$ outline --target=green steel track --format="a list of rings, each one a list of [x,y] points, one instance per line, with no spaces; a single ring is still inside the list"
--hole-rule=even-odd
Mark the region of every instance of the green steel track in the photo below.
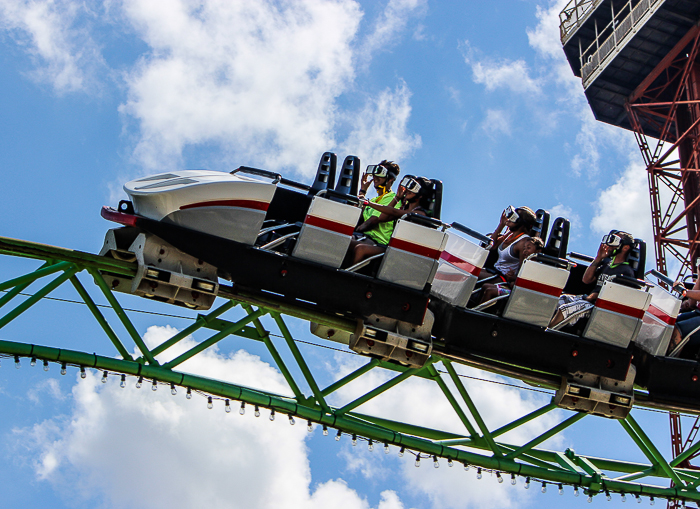
[[[434,354],[423,368],[411,369],[369,358],[363,366],[326,387],[320,386],[282,318],[286,315],[348,331],[355,330],[355,323],[342,317],[325,315],[304,307],[290,304],[271,296],[222,285],[217,306],[207,314],[193,317],[191,324],[157,347],[149,350],[124,309],[103,278],[102,271],[133,278],[136,273],[135,264],[67,249],[0,237],[0,254],[35,259],[43,263],[34,271],[0,283],[0,329],[15,321],[62,285],[70,285],[98,323],[114,350],[101,355],[42,345],[0,340],[0,355],[21,363],[23,359],[99,370],[105,376],[134,377],[152,384],[165,384],[219,399],[265,409],[271,413],[307,421],[372,444],[399,447],[402,453],[433,464],[444,462],[496,473],[498,477],[523,477],[527,482],[573,486],[591,496],[615,493],[636,497],[662,498],[700,502],[700,471],[681,467],[687,459],[700,449],[698,441],[676,458],[666,459],[631,414],[626,419],[617,421],[649,463],[642,463],[584,456],[569,449],[563,452],[540,449],[540,445],[582,419],[600,419],[583,413],[563,411],[550,403],[497,429],[489,429],[454,366],[455,360]],[[263,343],[295,396],[290,397],[181,372],[177,369],[179,365],[231,335]],[[463,425],[462,433],[441,431],[360,413],[358,407],[412,377],[418,377],[436,383]],[[336,407],[327,403],[330,398],[338,399],[338,390],[373,370],[388,370],[396,375],[362,396]],[[523,444],[511,444],[497,440],[501,436],[556,410],[566,417],[547,431]],[[496,365],[477,359],[466,363],[555,389],[554,379],[547,374],[529,373],[521,368]],[[201,328],[211,330],[211,336],[175,358],[162,364],[155,358]],[[93,293],[106,301],[123,328],[121,338],[114,330],[93,298]],[[233,322],[220,318],[233,308],[243,309],[245,316]],[[261,323],[263,315],[271,318],[281,335],[274,337]],[[88,289],[77,277],[85,272],[95,284]],[[299,373],[309,390],[303,391],[293,373]],[[129,352],[135,347],[140,354],[135,359]],[[644,393],[639,393],[636,398],[644,406]]]

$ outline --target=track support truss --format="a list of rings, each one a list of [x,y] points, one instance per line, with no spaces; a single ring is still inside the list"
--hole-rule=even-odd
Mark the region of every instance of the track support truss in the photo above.
[[[191,324],[154,348],[148,348],[129,316],[102,277],[102,271],[133,276],[137,268],[129,263],[31,243],[0,238],[0,253],[34,258],[44,262],[36,271],[0,283],[0,331],[63,285],[72,285],[78,302],[85,305],[104,332],[103,347],[108,351],[103,355],[16,341],[0,340],[0,355],[20,364],[28,360],[99,370],[103,376],[133,377],[156,385],[164,384],[202,394],[208,398],[233,401],[305,421],[368,443],[399,448],[401,455],[412,454],[419,465],[421,459],[438,464],[442,461],[476,469],[479,476],[483,470],[516,477],[525,477],[527,482],[574,486],[590,495],[617,493],[631,496],[699,501],[700,471],[681,467],[686,459],[700,448],[700,441],[668,462],[631,415],[618,423],[647,459],[647,464],[579,455],[570,449],[560,452],[539,448],[544,442],[585,419],[598,419],[589,415],[559,409],[551,402],[496,429],[489,428],[454,362],[434,354],[422,368],[412,368],[368,358],[362,366],[325,387],[320,384],[285,322],[284,315],[320,321],[345,330],[353,330],[353,322],[340,318],[316,315],[311,311],[232,289],[225,290],[217,308],[193,318]],[[232,336],[258,342],[264,346],[287,383],[290,395],[283,395],[177,371],[182,363]],[[414,379],[435,382],[464,429],[454,431],[439,430],[362,413],[363,405]],[[519,429],[547,415],[559,422],[521,445],[499,440],[506,433]],[[342,389],[375,370],[391,373],[390,377],[365,394],[348,399]],[[194,333],[209,331],[208,337],[176,356],[168,356],[169,350]],[[95,283],[94,287],[86,287],[78,276],[88,277]],[[672,488],[655,484],[659,479],[673,482]],[[110,323],[120,324],[121,336]],[[98,304],[94,294],[107,304]],[[274,325],[275,334],[265,325]]]

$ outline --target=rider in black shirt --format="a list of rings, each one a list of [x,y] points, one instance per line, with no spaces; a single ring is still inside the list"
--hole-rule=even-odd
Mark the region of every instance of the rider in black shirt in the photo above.
[[[573,295],[563,294],[559,299],[559,307],[550,324],[550,328],[573,314],[586,309],[591,309],[605,281],[612,279],[617,276],[637,277],[627,260],[634,243],[634,239],[631,234],[621,231],[615,231],[603,237],[596,256],[583,275],[582,281],[586,284],[597,283],[591,294],[585,295]],[[583,313],[579,318],[587,315]],[[570,322],[575,323],[577,319]]]

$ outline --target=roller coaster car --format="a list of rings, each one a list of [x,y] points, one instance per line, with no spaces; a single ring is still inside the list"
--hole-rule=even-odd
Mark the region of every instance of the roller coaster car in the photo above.
[[[581,277],[585,269],[566,258],[569,221],[559,217],[554,223],[543,253],[531,256],[522,264],[510,295],[496,298],[472,309],[463,307],[468,296],[454,291],[449,295],[439,290],[443,299],[430,305],[436,315],[435,336],[444,341],[444,353],[460,358],[487,359],[503,362],[503,370],[517,367],[560,375],[562,380],[556,401],[560,406],[616,418],[624,417],[633,403],[634,367],[630,369],[634,342],[641,329],[651,342],[659,342],[658,330],[646,330],[642,319],[653,296],[648,292],[649,285],[640,280],[628,278],[606,283],[590,316],[578,330],[560,331],[547,328],[556,310],[559,296],[569,288],[580,294],[589,292],[593,287],[582,287]],[[638,277],[643,276],[645,244],[638,240],[629,259]],[[441,280],[439,271],[433,288],[438,288]],[[572,396],[567,388],[574,387],[580,393]],[[464,276],[464,286],[474,287],[474,279],[468,283]],[[539,215],[547,222],[547,213]],[[570,278],[570,270],[577,273]]]
[[[674,282],[652,269],[647,275],[648,279],[655,279],[659,282],[651,287],[652,301],[644,317],[644,322],[635,346],[635,362],[639,367],[637,383],[648,390],[650,401],[669,407],[697,407],[700,396],[700,366],[696,359],[677,358],[681,347],[677,347],[667,356],[670,340],[681,305],[680,288],[674,286]]]
[[[326,153],[322,156],[313,186],[309,186],[284,179],[279,174],[243,166],[230,174],[204,170],[188,170],[155,175],[127,183],[124,188],[131,200],[121,202],[117,210],[103,207],[102,216],[127,227],[109,232],[102,254],[116,257],[135,256],[143,269],[134,281],[110,280],[114,289],[205,310],[214,299],[204,299],[195,289],[205,267],[209,283],[217,281],[211,270],[235,283],[235,287],[272,294],[300,305],[362,321],[373,315],[405,325],[409,331],[424,325],[432,281],[446,241],[445,225],[439,222],[442,184],[433,180],[431,206],[434,218],[410,215],[398,221],[391,239],[374,276],[340,268],[361,213],[357,192],[360,166],[359,158],[348,156],[344,162],[336,185],[336,154]],[[160,255],[161,250],[169,254],[168,260]],[[198,300],[193,304],[192,287]],[[181,263],[167,264],[179,258]]]
[[[635,379],[657,400],[698,398],[696,362],[663,358],[679,300],[659,286],[639,281],[644,273],[645,244],[638,240],[629,259],[639,279],[606,281],[589,319],[581,321],[578,330],[554,330],[547,328],[562,292],[580,294],[591,290],[580,282],[585,267],[566,258],[569,221],[558,217],[549,228],[549,213],[537,210],[538,222],[531,234],[547,240],[544,251],[523,262],[510,296],[490,309],[466,307],[488,258],[490,239],[460,224],[446,225],[440,221],[442,183],[432,180],[432,218],[409,214],[398,221],[385,253],[349,269],[340,269],[361,213],[357,192],[361,161],[351,155],[345,159],[336,185],[336,155],[327,152],[321,159],[314,183],[309,186],[284,179],[278,174],[245,166],[228,173],[197,170],[172,172],[135,180],[124,186],[131,200],[120,203],[118,210],[103,208],[102,216],[126,227],[109,231],[101,254],[138,261],[137,275],[130,280],[106,273],[108,283],[116,290],[199,309],[210,307],[218,291],[218,275],[231,280],[236,288],[268,295],[325,313],[349,317],[358,321],[355,332],[338,332],[317,324],[311,324],[313,334],[347,344],[358,353],[415,367],[423,366],[433,351],[504,372],[543,373],[560,377],[562,383],[556,400],[561,406],[615,418],[623,417],[633,403],[631,390]],[[691,379],[676,396],[666,377]],[[569,252],[570,257],[587,258]]]

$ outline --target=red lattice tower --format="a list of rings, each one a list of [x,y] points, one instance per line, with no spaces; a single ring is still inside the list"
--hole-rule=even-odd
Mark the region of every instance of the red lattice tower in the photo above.
[[[572,0],[560,14],[561,38],[565,53],[575,75],[581,77],[584,91],[596,119],[634,132],[646,166],[650,195],[657,270],[669,276],[669,269],[681,275],[697,272],[696,264],[700,254],[700,85],[700,3],[696,0]],[[678,455],[692,443],[700,428],[700,420],[696,420],[687,438],[683,440],[680,415],[672,413],[670,418],[673,455]],[[678,507],[678,502],[669,502],[669,507]],[[690,457],[685,466],[690,467]]]

